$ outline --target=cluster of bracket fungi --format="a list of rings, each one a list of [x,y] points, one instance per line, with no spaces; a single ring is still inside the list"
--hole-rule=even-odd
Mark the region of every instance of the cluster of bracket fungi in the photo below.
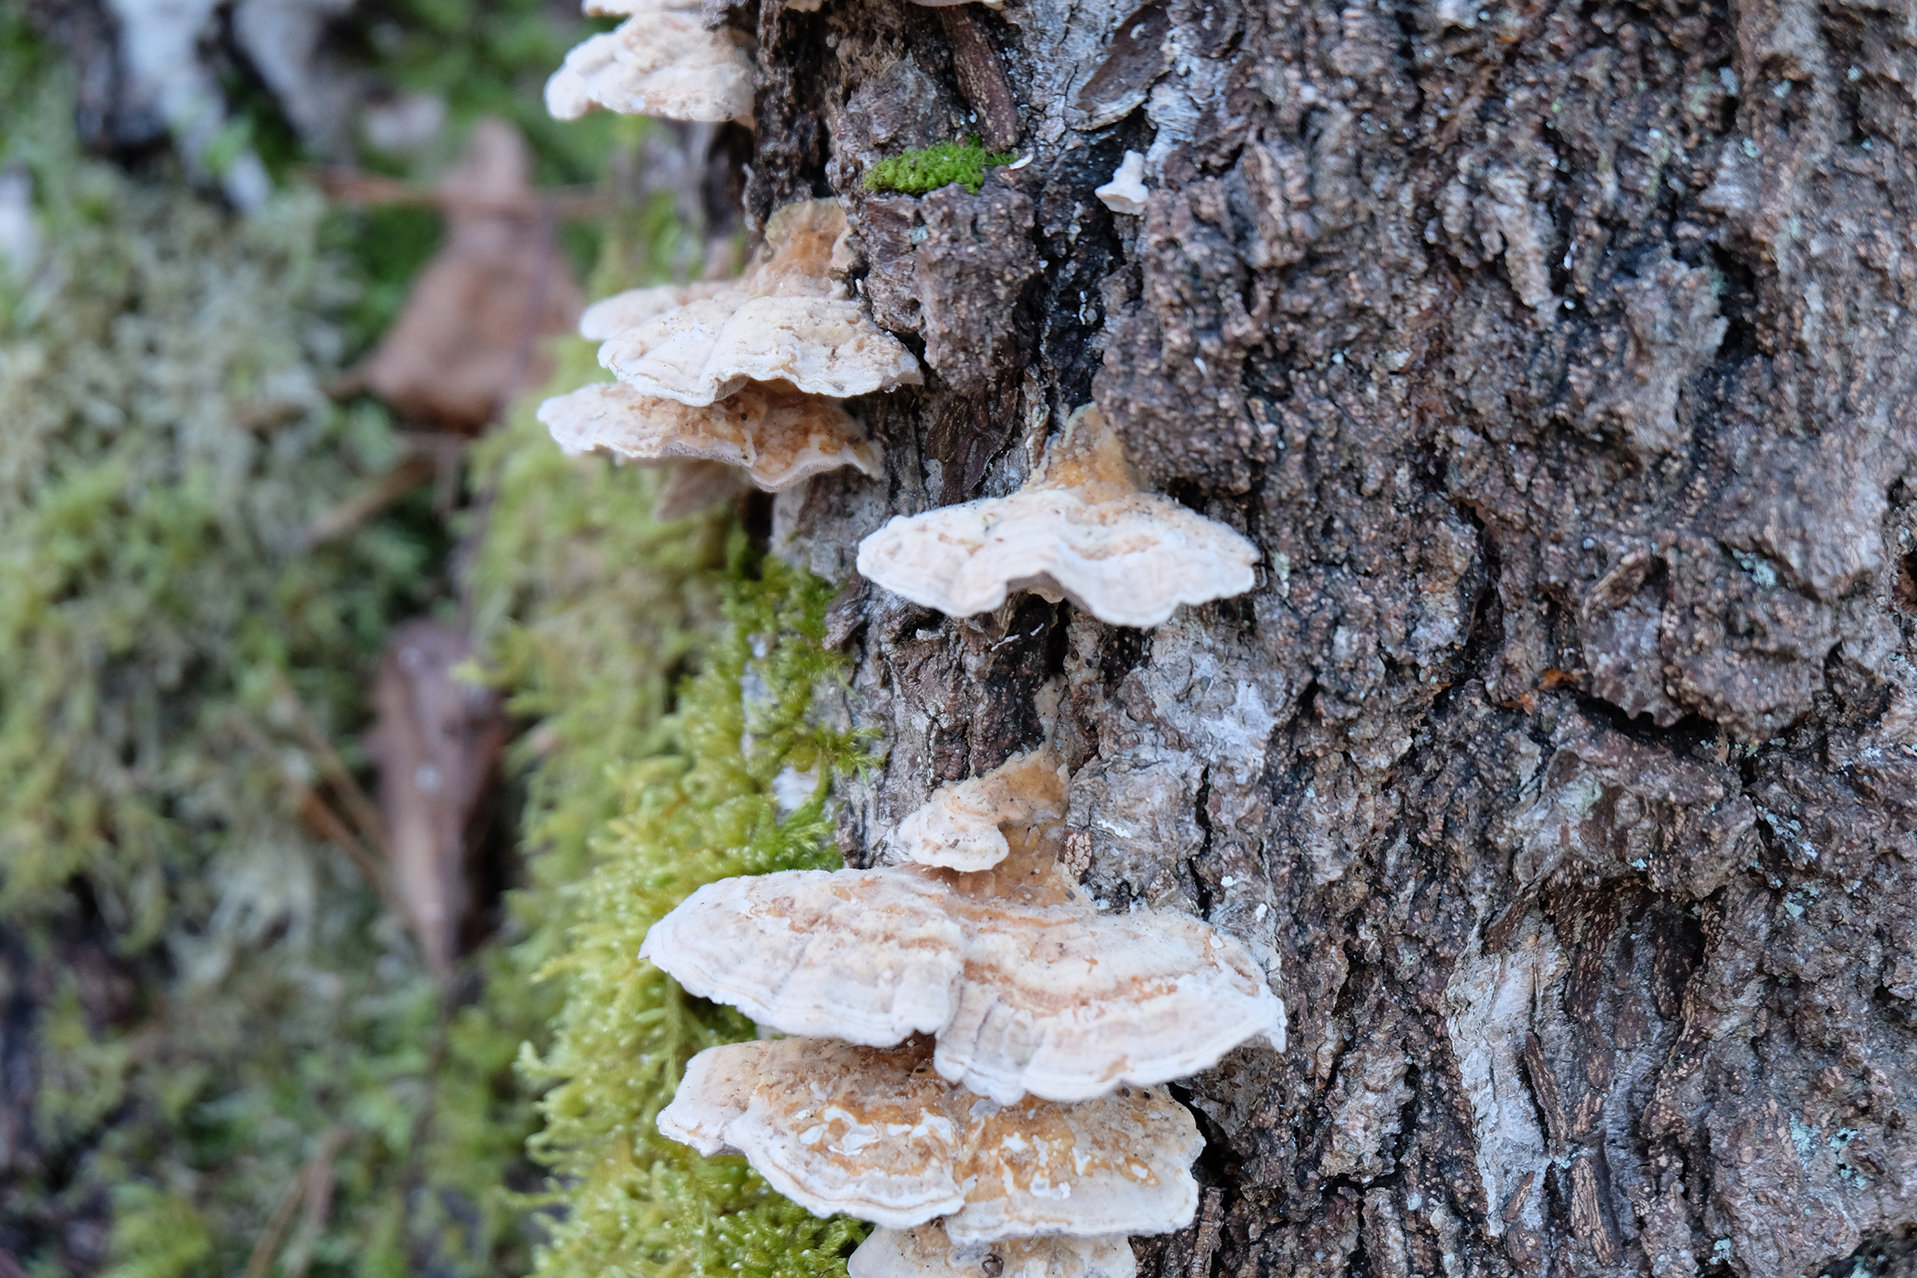
[[[706,885],[651,928],[640,953],[694,994],[737,1007],[778,1038],[711,1048],[692,1058],[659,1130],[705,1154],[740,1153],[777,1190],[817,1214],[845,1213],[880,1226],[850,1259],[852,1278],[971,1274],[1028,1278],[1133,1278],[1129,1235],[1171,1232],[1192,1222],[1199,1195],[1190,1167],[1204,1145],[1193,1118],[1161,1085],[1210,1067],[1236,1045],[1261,1037],[1283,1050],[1285,1009],[1251,955],[1198,919],[1171,911],[1102,912],[1060,863],[1069,776],[1048,746],[942,790],[892,832],[889,862],[867,870],[781,872]],[[835,199],[788,204],[768,218],[763,244],[737,280],[631,290],[592,305],[580,323],[615,379],[545,401],[539,415],[564,449],[675,467],[660,514],[684,513],[744,480],[773,492],[840,466],[880,474],[880,452],[842,401],[924,381],[916,357],[833,278],[847,223]],[[1258,550],[1239,534],[1137,484],[1116,435],[1090,405],[1076,411],[1020,491],[894,518],[861,541],[856,567],[879,587],[957,617],[993,610],[1019,589],[1073,602],[1109,625],[1157,626],[1177,608],[1250,590]],[[587,0],[587,13],[623,15],[625,23],[576,47],[547,87],[552,114],[569,119],[595,108],[689,120],[750,119],[753,73],[745,41],[707,27],[680,0]]]

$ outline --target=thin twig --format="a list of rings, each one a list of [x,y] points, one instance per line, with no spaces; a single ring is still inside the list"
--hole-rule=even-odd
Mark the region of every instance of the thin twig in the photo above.
[[[439,465],[431,455],[416,453],[409,456],[373,485],[318,516],[309,524],[301,539],[302,548],[310,549],[350,531],[435,476]]]
[[[302,1202],[311,1202],[323,1167],[328,1185],[326,1196],[330,1202],[331,1166],[333,1159],[349,1134],[345,1128],[336,1124],[326,1132],[319,1148],[287,1189],[249,1258],[242,1278],[263,1278],[282,1245],[286,1234]]]
[[[408,182],[351,169],[315,167],[302,170],[328,198],[344,204],[413,207],[435,207],[453,213],[523,219],[589,220],[602,217],[615,210],[616,200],[595,186],[566,187],[501,194],[479,194]]]
[[[294,1255],[285,1263],[284,1278],[303,1278],[311,1262],[314,1242],[330,1217],[336,1182],[334,1162],[351,1134],[345,1126],[337,1124],[330,1128],[307,1173],[302,1237],[296,1241]]]
[[[319,767],[321,775],[343,801],[361,839],[381,856],[387,864],[391,864],[392,856],[383,818],[377,806],[361,787],[329,738],[320,728],[303,701],[283,674],[277,675],[278,693],[293,711],[295,726]]]
[[[415,937],[423,935],[416,915],[387,872],[383,843],[368,847],[368,842],[315,790],[283,765],[281,770],[297,813],[318,835],[339,847],[380,897],[385,908],[404,923]],[[277,757],[276,748],[252,722],[236,714],[230,718],[233,729],[263,756]],[[321,771],[329,771],[328,758],[351,786],[351,792],[363,803],[365,798],[328,744],[322,743]]]

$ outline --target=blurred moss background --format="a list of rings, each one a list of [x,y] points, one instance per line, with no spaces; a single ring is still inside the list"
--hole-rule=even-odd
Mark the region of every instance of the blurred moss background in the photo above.
[[[443,232],[429,208],[332,209],[300,174],[308,155],[261,86],[229,76],[234,134],[258,151],[277,187],[266,207],[242,217],[196,186],[165,149],[108,157],[88,152],[74,123],[80,71],[17,6],[0,6],[0,172],[30,182],[39,246],[30,266],[0,264],[0,1274],[228,1275],[837,1273],[860,1231],[780,1202],[736,1160],[700,1160],[652,1134],[651,1121],[692,1050],[753,1032],[748,1021],[692,999],[631,960],[647,923],[700,883],[726,874],[836,862],[825,804],[832,776],[861,764],[857,740],[817,725],[810,700],[837,664],[819,645],[828,588],[765,559],[726,509],[664,525],[651,520],[656,474],[563,458],[531,417],[532,395],[471,449],[452,503],[424,487],[318,545],[313,523],[390,475],[409,445],[386,408],[335,383],[388,326]],[[390,629],[422,613],[464,626],[515,719],[512,884],[494,935],[440,983],[326,814],[365,804],[367,693]],[[543,79],[591,25],[541,0],[382,0],[353,8],[342,53],[383,84],[445,103],[445,127],[416,155],[362,153],[366,169],[420,181],[445,169],[482,115],[511,119],[533,144],[541,184],[592,184],[643,141],[645,123],[606,117],[555,125],[539,103]],[[596,297],[687,257],[669,193],[565,230],[564,247]],[[599,375],[583,342],[556,351],[560,389]],[[795,770],[817,781],[811,801],[781,810],[770,782]]]

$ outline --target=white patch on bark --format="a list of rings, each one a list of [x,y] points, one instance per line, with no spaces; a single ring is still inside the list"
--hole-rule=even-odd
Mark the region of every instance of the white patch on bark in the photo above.
[[[1544,1226],[1540,1205],[1548,1160],[1546,1136],[1539,1124],[1537,1108],[1520,1071],[1524,1039],[1539,1002],[1556,984],[1569,966],[1548,924],[1535,917],[1505,952],[1494,955],[1474,954],[1461,959],[1447,987],[1445,998],[1447,1028],[1473,1110],[1477,1166],[1490,1209],[1487,1230],[1494,1236],[1502,1236],[1506,1204],[1529,1172],[1536,1175],[1515,1221],[1537,1230]]]

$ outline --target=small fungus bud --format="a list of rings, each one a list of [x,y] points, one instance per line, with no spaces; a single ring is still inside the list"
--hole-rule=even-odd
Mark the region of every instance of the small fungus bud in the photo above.
[[[987,870],[1009,855],[1010,847],[1001,825],[1028,827],[1040,821],[1056,821],[1064,817],[1066,784],[1064,768],[1047,749],[1018,755],[983,776],[944,786],[900,824],[893,839],[907,859],[919,864],[968,871]]]
[[[1138,215],[1143,213],[1149,192],[1143,181],[1144,158],[1139,152],[1128,150],[1109,183],[1095,188],[1094,194],[1109,209],[1118,214]]]

